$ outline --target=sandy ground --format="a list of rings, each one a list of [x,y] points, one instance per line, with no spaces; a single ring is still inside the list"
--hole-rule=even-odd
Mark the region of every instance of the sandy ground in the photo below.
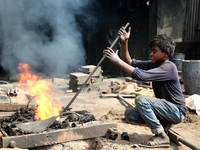
[[[117,127],[121,131],[116,140],[112,140],[104,138],[83,140],[77,141],[73,141],[52,146],[33,148],[31,149],[37,150],[41,149],[62,150],[84,150],[89,148],[92,145],[90,144],[96,142],[93,140],[98,140],[100,144],[99,145],[102,150],[123,150],[136,149],[134,150],[141,149],[150,149],[148,148],[134,147],[138,144],[144,140],[148,140],[153,135],[148,127],[144,127],[130,124],[125,122],[123,114],[126,108],[126,107],[121,101],[116,98],[100,98],[99,95],[100,91],[97,90],[87,92],[86,90],[81,92],[75,100],[70,107],[74,109],[85,109],[92,113],[99,122],[112,122],[117,123]],[[195,145],[200,147],[200,117],[193,112],[188,112],[186,117],[182,123],[175,125],[172,129],[178,133],[186,140],[194,144]],[[76,93],[75,92],[69,93],[64,92],[69,88],[69,80],[59,79],[55,79],[51,85],[52,91],[53,89],[55,99],[59,98],[61,101],[63,106],[65,107]],[[108,78],[103,80],[100,84],[100,90],[107,88],[112,82],[124,82],[126,78]],[[186,150],[191,149],[181,143],[177,144],[171,141],[169,148],[155,148],[157,149],[182,150]],[[121,132],[127,132],[130,137],[130,141],[122,140],[121,137]],[[134,104],[134,98],[126,98],[127,101]]]

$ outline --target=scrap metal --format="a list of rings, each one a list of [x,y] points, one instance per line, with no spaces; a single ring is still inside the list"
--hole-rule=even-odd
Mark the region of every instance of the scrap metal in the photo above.
[[[199,147],[188,141],[182,137],[177,133],[171,129],[168,131],[168,135],[172,141],[178,144],[179,142],[194,150],[200,150],[200,147]]]
[[[14,114],[5,118],[1,119],[0,124],[0,131],[4,136],[1,141],[3,148],[7,148],[11,147],[12,148],[16,147],[23,148],[29,148],[49,145],[53,145],[59,143],[75,140],[94,138],[104,136],[109,132],[108,128],[117,128],[117,123],[101,123],[97,122],[93,114],[88,114],[86,110],[75,110],[67,112],[64,112],[57,116],[55,116],[45,120],[38,120],[35,116],[35,112],[33,108],[23,108],[16,110]],[[55,120],[60,116],[59,120]]]

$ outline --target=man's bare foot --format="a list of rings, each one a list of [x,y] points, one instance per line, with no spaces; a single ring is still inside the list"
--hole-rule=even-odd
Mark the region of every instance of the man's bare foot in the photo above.
[[[149,147],[169,147],[170,140],[166,133],[164,131],[160,134],[157,134],[151,138],[147,141],[143,141],[140,145],[140,146]]]

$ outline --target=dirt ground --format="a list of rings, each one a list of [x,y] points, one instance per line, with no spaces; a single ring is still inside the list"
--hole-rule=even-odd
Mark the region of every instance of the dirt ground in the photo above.
[[[91,139],[76,141],[71,141],[66,143],[58,144],[53,146],[49,146],[36,148],[31,148],[34,150],[46,149],[55,150],[88,150],[92,143],[96,142],[93,140],[98,140],[99,142],[100,149],[105,150],[126,150],[133,149],[137,150],[141,149],[151,149],[182,150],[189,150],[190,148],[181,143],[176,144],[171,140],[170,147],[166,148],[145,148],[137,147],[137,145],[144,140],[148,140],[153,135],[148,127],[139,126],[130,124],[126,122],[123,114],[127,106],[122,103],[118,98],[100,98],[99,93],[111,85],[111,83],[120,82],[124,82],[126,78],[106,78],[99,84],[99,90],[91,90],[89,91],[85,90],[79,94],[75,100],[70,107],[74,109],[84,109],[88,110],[88,112],[92,113],[99,122],[110,122],[117,123],[117,127],[120,131],[116,140],[107,139],[102,137],[95,139]],[[184,139],[194,144],[195,145],[200,147],[200,117],[194,112],[188,111],[186,117],[182,123],[176,125],[171,129],[181,135]],[[64,107],[69,103],[72,98],[76,93],[76,92],[65,93],[69,86],[69,80],[61,79],[54,79],[51,85],[52,91],[53,89],[55,99],[59,97]],[[129,134],[130,140],[128,141],[121,139],[121,133],[126,132]],[[134,104],[134,98],[126,98],[127,102]],[[149,91],[145,91],[147,95]]]

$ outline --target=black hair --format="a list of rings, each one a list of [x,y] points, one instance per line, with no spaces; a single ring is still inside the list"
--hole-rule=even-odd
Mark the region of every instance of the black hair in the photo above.
[[[171,57],[174,55],[175,47],[174,39],[168,35],[166,34],[160,34],[155,36],[154,36],[150,39],[149,46],[150,47],[157,46],[164,52],[169,51],[170,53],[168,57],[170,58]]]

